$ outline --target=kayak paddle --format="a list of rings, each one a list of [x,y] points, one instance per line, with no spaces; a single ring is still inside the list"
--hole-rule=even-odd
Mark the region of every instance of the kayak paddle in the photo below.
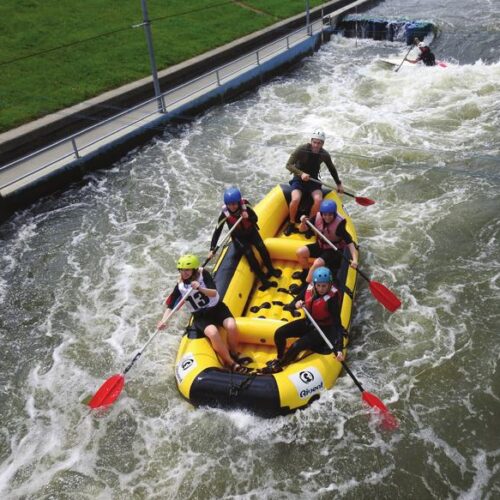
[[[362,206],[368,206],[372,205],[376,202],[375,201],[369,198],[357,196],[351,193],[345,191],[342,193],[350,197],[354,198],[357,203]],[[319,184],[321,184],[327,187],[336,191],[337,187],[324,182],[314,178],[310,178],[310,180]]]
[[[383,427],[389,430],[397,429],[399,425],[397,419],[391,414],[386,406],[379,398],[365,390],[345,362],[346,361],[341,361],[344,368],[361,392],[362,394],[362,400],[371,407],[377,410],[381,414]],[[303,311],[331,350],[333,351],[334,347],[314,319],[307,309],[303,307]]]
[[[139,359],[146,348],[160,331],[158,328],[139,352],[134,357],[121,374],[115,374],[105,381],[87,404],[93,409],[95,409],[111,405],[118,397],[122,391],[125,381],[125,376],[135,363]],[[182,306],[187,298],[194,290],[190,289],[175,306],[168,317],[167,321],[171,318],[176,311]]]
[[[395,312],[401,305],[401,302],[396,295],[392,292],[384,285],[378,282],[372,280],[363,272],[358,268],[355,270],[369,283],[369,287],[372,294],[376,299],[379,302],[387,309],[391,312]],[[311,223],[306,219],[306,224],[320,237],[330,246],[335,250],[339,252],[343,259],[349,262],[349,259],[325,236]]]

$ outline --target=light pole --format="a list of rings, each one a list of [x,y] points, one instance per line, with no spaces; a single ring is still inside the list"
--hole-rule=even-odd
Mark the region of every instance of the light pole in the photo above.
[[[141,0],[142,9],[143,17],[143,24],[148,48],[155,95],[157,99],[158,103],[158,109],[160,113],[165,113],[166,109],[159,85],[157,70],[154,53],[151,29],[151,23],[149,19],[147,5],[145,0]]]

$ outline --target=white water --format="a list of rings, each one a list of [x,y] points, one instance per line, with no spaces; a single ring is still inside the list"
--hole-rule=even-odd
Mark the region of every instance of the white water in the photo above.
[[[396,74],[380,67],[374,59],[399,53],[402,48],[371,41],[335,39],[291,75],[275,80],[237,102],[214,109],[201,118],[131,154],[112,169],[89,176],[87,184],[53,200],[45,200],[2,227],[2,269],[0,273],[1,339],[4,348],[0,400],[4,425],[0,440],[0,495],[5,498],[319,498],[412,497],[494,498],[499,495],[499,434],[500,396],[498,331],[499,263],[498,234],[500,64],[473,64],[446,68],[414,68]],[[367,389],[382,399],[401,422],[400,432],[384,433],[362,405],[359,392],[347,375],[306,412],[267,421],[244,413],[191,408],[176,391],[172,365],[186,316],[179,315],[166,333],[161,334],[127,376],[126,389],[106,415],[91,415],[80,401],[112,374],[121,370],[153,332],[161,311],[161,297],[175,280],[175,257],[188,250],[202,255],[206,252],[224,187],[237,183],[251,200],[258,201],[272,186],[288,178],[284,165],[291,150],[316,127],[323,128],[345,186],[378,202],[369,208],[348,204],[361,240],[363,269],[403,298],[403,310],[391,315],[374,300],[363,282],[357,298],[349,364]]]

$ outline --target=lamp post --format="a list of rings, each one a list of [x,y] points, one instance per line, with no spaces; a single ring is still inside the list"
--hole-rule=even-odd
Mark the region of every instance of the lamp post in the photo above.
[[[149,19],[147,5],[145,0],[141,0],[142,11],[143,15],[143,24],[149,53],[151,69],[155,94],[158,102],[158,109],[160,113],[165,113],[166,109],[162,94],[161,93],[158,77],[157,70],[154,53],[151,29],[151,23]]]

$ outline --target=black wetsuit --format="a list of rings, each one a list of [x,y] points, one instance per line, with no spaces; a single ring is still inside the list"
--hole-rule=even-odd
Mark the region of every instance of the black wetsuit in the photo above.
[[[322,148],[320,149],[319,153],[313,153],[311,144],[309,143],[297,148],[293,151],[286,165],[287,169],[294,174],[294,179],[300,179],[300,177],[294,172],[293,167],[300,169],[304,173],[308,174],[313,178],[318,179],[321,164],[324,163],[338,186],[341,182],[336,169],[328,152]],[[319,184],[313,183],[316,184],[320,190]]]
[[[417,60],[421,60],[426,66],[432,66],[436,65],[435,56],[430,50],[429,47],[425,47],[421,49],[421,53],[418,55]]]
[[[252,270],[261,282],[265,282],[267,278],[260,266],[254,254],[252,247],[253,246],[257,249],[261,256],[264,264],[268,270],[268,272],[274,269],[272,263],[269,253],[258,231],[258,216],[250,206],[246,203],[246,210],[248,214],[248,218],[242,221],[230,235],[234,244],[235,248],[239,255],[245,255]],[[211,242],[210,250],[214,251],[223,228],[223,223],[225,220],[230,230],[234,224],[226,216],[223,210],[220,215],[218,220],[218,224],[213,234]],[[229,212],[235,221],[241,216],[241,207],[234,212]]]
[[[312,323],[306,317],[286,324],[278,328],[275,333],[274,339],[277,349],[277,357],[281,366],[284,366],[294,361],[300,352],[304,350],[309,350],[322,353],[329,352],[329,349],[321,336]],[[330,314],[333,319],[333,324],[320,327],[330,341],[334,348],[333,352],[336,353],[343,350],[343,328],[340,322],[340,313],[339,294],[337,293],[334,298],[327,303]],[[298,338],[285,353],[286,339],[298,337]]]

